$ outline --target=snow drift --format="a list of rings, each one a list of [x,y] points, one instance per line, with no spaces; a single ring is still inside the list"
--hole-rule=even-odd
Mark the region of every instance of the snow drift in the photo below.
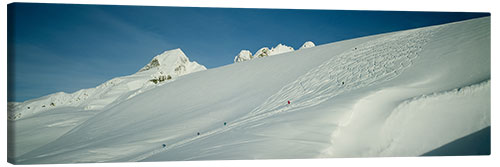
[[[84,112],[81,108],[51,109],[26,119],[10,120],[10,125],[16,140],[9,140],[9,161],[22,164],[134,161],[197,160],[343,157],[419,156],[490,126],[490,17],[486,17],[453,23],[364,37],[292,51],[284,46],[260,49],[254,56],[263,57],[243,63],[238,63],[190,74],[148,89],[139,94],[116,100],[113,106]],[[155,68],[164,59],[157,59],[146,66],[137,75]],[[272,50],[282,53],[270,57]],[[182,62],[182,58],[174,60]]]

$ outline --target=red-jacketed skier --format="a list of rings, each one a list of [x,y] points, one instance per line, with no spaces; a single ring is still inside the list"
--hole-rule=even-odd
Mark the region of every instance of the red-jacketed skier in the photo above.
[[[290,101],[288,101],[288,104],[290,104]]]

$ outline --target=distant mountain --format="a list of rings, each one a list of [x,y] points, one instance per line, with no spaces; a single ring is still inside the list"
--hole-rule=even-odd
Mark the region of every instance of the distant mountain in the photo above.
[[[260,49],[252,56],[251,52],[247,50],[241,50],[239,54],[234,58],[234,62],[240,62],[250,60],[255,58],[259,58],[264,57],[275,55],[289,52],[294,51],[294,48],[285,45],[281,43],[271,49],[267,48],[269,47],[264,47]],[[313,47],[315,46],[313,42],[309,41],[305,42],[300,49]]]
[[[248,50],[241,50],[239,54],[236,57],[235,55],[234,62],[240,62],[250,60],[253,58],[252,55],[252,53]]]
[[[312,41],[308,41],[304,43],[299,49],[299,50],[302,49],[314,47],[315,45]]]
[[[293,48],[282,44],[278,44],[277,46],[272,48],[270,51],[269,56],[280,54],[293,51],[295,50]]]
[[[71,93],[60,92],[52,94],[20,103],[16,102],[9,102],[8,109],[8,119],[13,120],[24,118],[39,112],[64,107],[80,107],[86,110],[93,110],[102,109],[109,106],[119,99],[127,99],[166,82],[174,81],[178,77],[199,71],[206,70],[206,67],[195,62],[191,62],[181,49],[174,49],[162,53],[156,56],[146,65],[137,72],[131,75],[114,78],[94,88],[84,89]]]

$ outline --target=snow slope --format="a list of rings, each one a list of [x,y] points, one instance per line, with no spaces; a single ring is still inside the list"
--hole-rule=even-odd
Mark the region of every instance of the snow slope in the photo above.
[[[111,107],[99,109],[86,115],[75,115],[83,119],[74,122],[47,117],[35,117],[8,122],[20,133],[34,134],[41,133],[59,133],[53,127],[71,124],[67,132],[51,140],[41,137],[46,142],[9,157],[11,162],[23,164],[134,161],[252,159],[339,157],[419,156],[468,135],[490,126],[490,17],[484,17],[460,22],[365,37],[327,44],[238,63],[190,74],[142,92],[130,98],[122,99]],[[29,119],[38,119],[39,124],[52,125],[34,131],[24,130],[34,123]],[[19,140],[16,147],[26,147],[29,141]]]
[[[163,53],[153,58],[152,61],[136,73],[128,76],[114,78],[94,88],[84,89],[78,91],[70,94],[61,92],[30,100],[20,103],[9,103],[8,113],[9,117],[8,131],[9,135],[9,157],[14,157],[30,151],[55,139],[97,113],[145,91],[163,84],[164,82],[155,84],[151,79],[165,78],[166,82],[170,82],[175,80],[180,76],[207,69],[195,62],[190,62],[187,56],[179,49],[174,49]],[[167,75],[172,78],[167,80]]]

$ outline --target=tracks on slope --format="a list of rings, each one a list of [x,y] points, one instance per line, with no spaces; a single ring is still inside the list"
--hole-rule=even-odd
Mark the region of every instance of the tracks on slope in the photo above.
[[[169,147],[152,150],[130,160],[131,161],[140,161],[157,154],[163,152],[185,145],[198,140],[207,138],[213,135],[219,134],[252,122],[258,121],[283,112],[290,112],[316,105],[345,92],[390,80],[396,77],[405,69],[412,65],[413,60],[417,58],[422,48],[432,36],[441,26],[433,26],[424,28],[392,33],[374,40],[363,43],[338,55],[332,55],[331,59],[317,67],[312,69],[304,75],[289,84],[285,85],[282,89],[267,99],[264,103],[257,107],[248,114],[234,121],[229,125],[209,131],[198,136],[183,140],[175,143],[169,144]],[[292,101],[292,104],[286,105],[286,100]]]

